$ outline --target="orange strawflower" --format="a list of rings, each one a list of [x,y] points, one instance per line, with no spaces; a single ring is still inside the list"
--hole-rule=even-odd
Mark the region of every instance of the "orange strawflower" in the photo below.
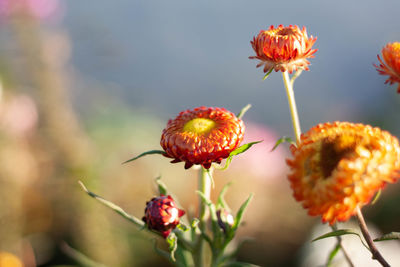
[[[243,122],[232,113],[222,108],[203,107],[199,107],[192,110],[183,111],[173,120],[169,120],[166,127],[163,131],[160,143],[166,153],[166,157],[174,158],[173,163],[182,161],[185,162],[185,170],[195,164],[199,164],[208,170],[213,162],[220,163],[222,159],[227,158],[231,152],[238,147],[243,138],[245,128]]]
[[[384,82],[391,84],[395,83],[399,83],[397,90],[398,93],[400,93],[400,42],[395,42],[393,43],[388,43],[382,50],[382,54],[383,60],[377,55],[380,65],[378,66],[374,64],[379,74],[383,75],[387,75],[390,77]]]
[[[332,225],[337,221],[347,221],[355,212],[355,208],[369,203],[378,190],[384,187],[386,183],[395,183],[400,177],[400,149],[398,140],[387,132],[367,125],[344,122],[336,122],[317,125],[301,136],[301,140],[297,147],[292,144],[291,151],[294,158],[286,160],[292,171],[288,176],[294,196],[297,201],[302,202],[303,207],[307,209],[310,216],[321,215],[323,223],[328,222]]]
[[[272,24],[267,31],[262,30],[251,42],[253,48],[257,56],[248,57],[251,59],[257,59],[261,62],[256,66],[259,67],[264,66],[264,72],[268,72],[272,69],[283,72],[287,71],[291,73],[299,68],[307,70],[310,63],[306,58],[312,58],[317,49],[311,49],[317,38],[312,36],[308,37],[307,32],[304,26],[301,31],[297,25],[294,26],[290,25],[287,28],[280,24],[276,29]]]

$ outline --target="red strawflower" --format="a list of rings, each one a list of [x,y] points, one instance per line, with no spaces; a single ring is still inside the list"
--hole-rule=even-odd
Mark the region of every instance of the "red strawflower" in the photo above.
[[[243,122],[232,113],[222,108],[204,107],[199,107],[192,110],[182,111],[174,120],[169,120],[166,127],[163,131],[160,143],[166,153],[165,156],[174,158],[173,163],[185,161],[185,170],[195,164],[199,164],[208,170],[213,162],[220,163],[222,159],[227,158],[231,152],[238,147],[243,138],[245,128]]]
[[[393,43],[388,43],[382,50],[382,54],[383,60],[377,55],[380,65],[378,66],[374,64],[379,74],[383,75],[387,75],[390,77],[384,82],[391,84],[398,83],[397,92],[400,93],[400,42],[395,42]]]
[[[151,199],[147,204],[146,202],[145,215],[142,219],[146,224],[150,230],[154,230],[161,233],[165,239],[175,227],[180,223],[180,219],[186,212],[176,207],[175,203],[171,196],[167,196],[161,195],[160,197],[156,197]]]
[[[252,39],[251,44],[257,56],[250,56],[249,59],[257,59],[261,61],[256,67],[260,67],[264,65],[264,72],[268,72],[272,69],[283,72],[287,71],[291,73],[299,68],[307,70],[310,63],[306,58],[312,58],[317,49],[311,49],[317,38],[312,36],[308,37],[305,26],[300,30],[296,24],[295,26],[289,25],[287,28],[280,24],[276,29],[272,24],[268,31],[262,30],[259,34]]]

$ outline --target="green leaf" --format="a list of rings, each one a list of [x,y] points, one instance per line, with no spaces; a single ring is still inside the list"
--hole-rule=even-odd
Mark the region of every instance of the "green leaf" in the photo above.
[[[265,75],[263,78],[263,80],[266,80],[268,76],[272,73],[273,69],[272,67]]]
[[[333,231],[320,236],[312,240],[312,242],[323,239],[331,237],[341,236],[343,235],[347,235],[351,234],[356,235],[360,237],[360,235],[356,232],[354,230],[348,229],[341,229],[339,230]]]
[[[165,155],[165,151],[161,150],[152,150],[145,152],[137,156],[122,163],[123,164],[136,160],[144,156],[154,154],[158,154]]]
[[[241,146],[236,149],[230,153],[227,159],[224,167],[218,169],[225,170],[226,170],[230,164],[234,156],[238,155],[242,153],[243,153],[249,149],[255,144],[262,142],[262,139],[261,141],[257,141],[248,143]]]
[[[246,201],[241,205],[237,214],[233,225],[232,226],[232,230],[235,231],[236,231],[239,226],[241,222],[245,211],[248,206],[254,195],[252,194],[250,194]]]
[[[237,118],[241,119],[247,111],[251,108],[251,104],[247,104],[246,106],[242,108],[240,112],[237,114]]]
[[[229,182],[231,183],[227,183],[222,189],[219,195],[217,205],[217,209],[223,208],[227,210],[229,210],[229,208],[224,198],[225,194],[227,190],[231,185],[233,183]]]
[[[339,230],[333,231],[320,236],[312,240],[312,242],[323,239],[331,237],[335,237],[345,235],[354,235],[358,236],[362,244],[369,250],[371,249],[364,243],[364,242],[360,235],[355,231],[351,229],[341,229]]]
[[[175,233],[171,232],[166,239],[166,243],[167,242],[169,246],[170,256],[171,260],[174,262],[176,261],[175,256],[175,252],[177,249],[178,239]]]
[[[329,266],[331,265],[334,258],[337,254],[340,249],[340,244],[338,243],[332,250],[329,255],[328,260],[326,266],[330,267]]]
[[[373,205],[377,202],[381,194],[381,188],[376,194],[373,199],[371,203]]]
[[[395,240],[400,239],[400,232],[391,232],[373,240],[373,241],[377,242],[391,240]]]
[[[296,143],[289,137],[284,136],[279,139],[277,141],[274,146],[271,150],[271,152],[275,150],[281,143],[287,142],[291,144],[296,145]]]
[[[161,176],[160,176],[155,179],[158,189],[160,195],[168,195],[167,187],[166,186],[161,180]]]
[[[145,223],[141,220],[131,215],[126,212],[120,207],[113,203],[103,198],[88,190],[85,186],[81,181],[78,181],[78,182],[83,190],[90,196],[94,198],[101,203],[106,206],[110,208],[119,214],[123,217],[131,222],[132,222],[139,227],[143,228],[145,227]]]

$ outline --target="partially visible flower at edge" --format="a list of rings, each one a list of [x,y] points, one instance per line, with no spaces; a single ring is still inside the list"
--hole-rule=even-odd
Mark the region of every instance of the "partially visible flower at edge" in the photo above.
[[[310,63],[306,58],[312,58],[317,49],[311,49],[317,38],[312,36],[308,37],[305,26],[300,30],[296,24],[295,26],[289,25],[287,28],[280,24],[276,29],[272,24],[267,31],[263,30],[250,42],[257,56],[250,56],[249,59],[257,59],[261,62],[256,66],[259,67],[264,66],[264,72],[268,72],[272,69],[283,72],[287,71],[291,73],[299,68],[307,70]]]
[[[176,118],[168,121],[167,125],[162,134],[160,143],[162,147],[166,152],[165,156],[175,159],[171,162],[173,163],[184,161],[186,170],[195,164],[201,165],[206,169],[210,168],[213,162],[220,163],[222,159],[227,158],[231,152],[237,148],[241,142],[243,138],[245,128],[243,122],[232,113],[223,108],[203,107],[199,107],[192,110],[181,111]]]
[[[378,54],[377,57],[380,63],[379,66],[375,64],[374,65],[379,74],[384,75],[388,75],[389,77],[385,82],[385,84],[389,83],[390,84],[398,83],[397,92],[400,93],[400,42],[395,42],[393,43],[388,43],[382,50],[382,55],[383,61]]]
[[[176,207],[176,205],[172,197],[168,195],[168,196],[161,195],[161,196],[153,198],[146,203],[145,215],[142,219],[150,230],[154,230],[160,232],[165,239],[169,234],[179,223],[181,218],[186,212]]]
[[[369,203],[374,195],[388,183],[395,183],[400,177],[400,149],[398,139],[387,132],[367,125],[344,122],[336,122],[317,125],[301,136],[301,141],[298,147],[291,145],[291,151],[294,159],[288,159],[287,163],[292,170],[288,176],[295,199],[302,203],[303,207],[308,209],[308,214],[313,216],[321,215],[323,223],[328,222],[332,225],[337,221],[346,221],[355,213],[355,209]]]

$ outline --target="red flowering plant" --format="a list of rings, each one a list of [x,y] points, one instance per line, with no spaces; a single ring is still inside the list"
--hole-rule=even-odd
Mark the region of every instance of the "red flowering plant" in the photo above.
[[[235,264],[235,255],[226,251],[227,246],[231,243],[242,220],[243,214],[253,196],[251,194],[235,215],[231,215],[224,199],[224,195],[228,187],[224,187],[220,194],[217,203],[213,203],[210,198],[213,169],[226,169],[232,161],[233,157],[244,152],[260,141],[240,145],[244,135],[245,127],[241,118],[250,107],[248,104],[237,116],[224,108],[200,107],[180,112],[174,119],[169,120],[165,128],[162,132],[160,144],[163,150],[153,150],[145,152],[125,162],[130,162],[151,154],[159,154],[171,159],[171,163],[183,162],[185,170],[195,165],[200,166],[199,184],[197,193],[199,197],[199,216],[186,220],[181,220],[186,213],[183,209],[180,209],[167,190],[166,186],[158,179],[156,180],[158,187],[158,195],[147,202],[142,220],[130,215],[114,204],[87,190],[81,182],[81,185],[88,194],[114,210],[138,226],[146,229],[164,238],[169,246],[169,260],[179,266],[219,266],[227,264]],[[225,166],[220,166],[223,159],[226,159]],[[157,252],[166,253],[157,248]],[[188,253],[190,257],[182,257]]]
[[[296,141],[288,137],[283,137],[277,141],[276,146],[285,141],[291,143],[292,158],[286,160],[291,171],[288,176],[294,197],[308,212],[312,216],[321,216],[324,223],[328,222],[334,231],[314,239],[314,241],[329,237],[337,237],[338,243],[328,258],[327,267],[331,263],[336,252],[341,249],[349,265],[354,266],[341,241],[340,235],[349,234],[358,234],[355,230],[344,229],[338,230],[335,223],[348,221],[354,214],[358,220],[361,231],[373,258],[383,266],[390,266],[375,246],[374,241],[400,238],[400,233],[391,233],[380,238],[372,240],[362,214],[361,207],[370,203],[380,190],[388,183],[395,183],[400,177],[400,148],[398,139],[389,133],[378,128],[367,125],[344,122],[337,122],[320,124],[312,128],[306,133],[302,134],[295,101],[293,87],[295,79],[301,74],[302,70],[309,70],[309,62],[306,58],[311,58],[317,50],[312,48],[317,38],[308,37],[306,29],[290,25],[286,27],[281,24],[277,27],[271,26],[268,31],[263,30],[250,42],[256,55],[248,58],[260,60],[258,67],[264,66],[264,81],[273,70],[282,72],[284,84],[287,94],[291,114],[294,133]],[[383,61],[378,54],[379,66],[374,64],[380,74],[389,76],[385,83],[400,83],[400,43],[396,42],[387,44],[382,50]]]

